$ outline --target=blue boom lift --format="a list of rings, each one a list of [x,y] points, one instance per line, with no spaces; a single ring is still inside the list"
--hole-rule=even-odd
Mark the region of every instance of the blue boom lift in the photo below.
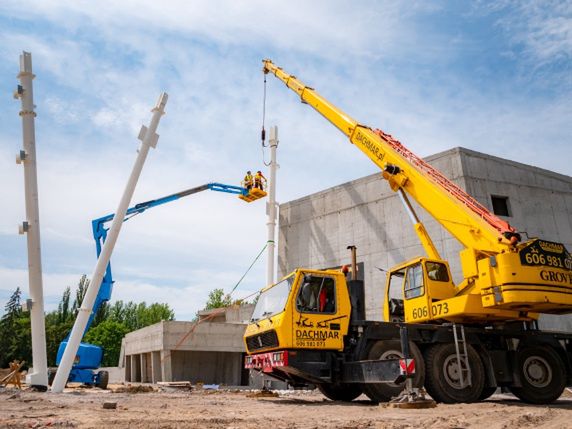
[[[103,349],[98,346],[81,342],[67,382],[78,382],[99,387],[103,389],[107,387],[109,375],[106,371],[97,371],[101,364],[103,356]],[[137,204],[128,209],[124,222],[150,208],[171,202],[190,195],[209,190],[234,194],[244,201],[249,202],[266,196],[266,192],[255,188],[249,190],[243,187],[218,183],[210,183],[189,189],[157,199]],[[111,266],[108,264],[90,317],[83,335],[92,324],[95,315],[102,304],[110,299],[114,282],[112,278]],[[104,225],[114,219],[114,214],[110,214],[92,221],[92,231],[96,244],[97,256],[99,256],[107,236],[108,229]],[[69,333],[59,346],[55,365],[59,365],[69,338]],[[49,370],[48,377],[50,386],[55,374],[55,370]]]

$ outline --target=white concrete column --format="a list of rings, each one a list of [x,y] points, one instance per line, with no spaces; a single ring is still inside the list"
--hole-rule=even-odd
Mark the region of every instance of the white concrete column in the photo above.
[[[161,117],[164,113],[164,109],[168,98],[167,94],[163,93],[152,111],[153,113],[149,128],[143,126],[139,134],[141,142],[136,159],[104,244],[98,259],[87,290],[69,338],[68,343],[63,355],[54,380],[52,388],[52,392],[62,392],[68,378],[71,369],[81,340],[84,334],[96,300],[106,268],[108,264],[120,231],[134,191],[150,148],[156,146],[159,137],[156,131]]]
[[[268,217],[267,226],[267,281],[267,285],[272,285],[275,281],[275,235],[277,208],[276,197],[276,172],[279,167],[276,161],[276,152],[278,145],[278,135],[277,126],[272,126],[270,130],[270,137],[269,142],[271,158],[270,165],[270,173],[268,190],[267,213]]]
[[[35,76],[32,72],[32,61],[31,54],[24,51],[20,57],[20,71],[17,77],[21,82],[14,96],[20,99],[23,136],[23,149],[17,157],[17,163],[23,163],[24,170],[26,220],[20,227],[20,234],[27,233],[29,294],[32,304],[30,309],[32,344],[32,362],[33,372],[28,373],[26,377],[26,383],[43,391],[47,390],[48,383],[47,372],[47,359],[43,294],[39,212],[36,151],[35,144],[35,106],[33,100],[33,86],[32,82]]]

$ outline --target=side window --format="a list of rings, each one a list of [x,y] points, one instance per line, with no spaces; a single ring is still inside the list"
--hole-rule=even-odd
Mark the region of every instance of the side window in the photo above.
[[[407,273],[405,286],[404,291],[405,299],[409,299],[418,297],[424,295],[423,273],[421,264],[417,264],[412,266],[407,269]]]
[[[404,271],[397,272],[391,273],[389,284],[389,294],[388,292],[389,299],[403,300],[403,285]]]
[[[335,284],[334,279],[329,277],[305,276],[303,283],[299,291],[296,301],[296,307],[299,312],[324,313],[334,313],[336,309],[335,296]]]
[[[426,264],[427,277],[431,280],[442,282],[449,282],[450,280],[447,268],[445,264],[441,263],[428,261]]]

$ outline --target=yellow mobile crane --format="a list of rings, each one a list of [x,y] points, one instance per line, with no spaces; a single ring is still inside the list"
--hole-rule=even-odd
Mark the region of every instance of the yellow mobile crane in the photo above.
[[[264,60],[263,73],[272,73],[341,131],[381,169],[392,190],[398,193],[427,255],[404,262],[388,272],[383,306],[386,323],[366,321],[363,309],[363,285],[356,281],[347,282],[340,272],[299,269],[276,285],[263,290],[245,337],[248,353],[278,350],[271,355],[280,365],[261,364],[255,356],[247,357],[247,367],[260,369],[293,383],[306,382],[317,384],[325,395],[334,399],[352,399],[364,391],[372,400],[386,400],[400,391],[400,385],[375,382],[363,375],[352,381],[345,370],[346,362],[362,368],[366,361],[402,357],[396,323],[407,322],[410,335],[409,349],[417,364],[416,385],[424,385],[434,398],[443,402],[466,402],[486,398],[499,386],[506,386],[522,400],[536,404],[554,401],[572,381],[572,334],[539,332],[535,321],[539,314],[564,314],[572,312],[572,257],[563,244],[539,239],[522,240],[517,230],[497,216],[388,134],[360,124],[303,83],[268,60]],[[413,199],[465,246],[459,255],[464,279],[457,285],[453,283],[448,263],[443,260],[408,199]]]

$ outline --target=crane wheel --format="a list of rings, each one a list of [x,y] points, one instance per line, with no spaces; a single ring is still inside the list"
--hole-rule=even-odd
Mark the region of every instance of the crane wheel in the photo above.
[[[425,386],[427,391],[435,401],[445,403],[466,403],[475,402],[480,399],[484,389],[484,384],[485,378],[484,367],[480,358],[473,347],[467,343],[467,351],[469,364],[471,372],[471,385],[461,388],[461,368],[457,357],[455,345],[451,343],[448,344],[440,344],[434,345],[427,349],[425,356],[426,374]]]
[[[109,375],[108,371],[99,371],[98,374],[98,380],[95,386],[105,390],[106,389],[107,389],[109,379]]]
[[[520,399],[525,402],[533,404],[548,404],[553,402],[560,397],[563,392],[566,385],[567,373],[561,358],[550,346],[528,346],[517,351],[516,361],[516,370],[521,382],[521,387],[511,386],[509,388],[512,393]]]
[[[362,386],[358,384],[348,383],[324,383],[317,386],[320,392],[329,399],[335,401],[339,401],[350,402],[360,396],[363,392]]]
[[[485,386],[483,389],[479,398],[480,401],[485,400],[492,396],[496,391],[499,388],[496,386]]]
[[[372,360],[400,359],[404,357],[401,349],[401,342],[398,340],[381,340],[372,344],[367,354],[367,359]],[[398,395],[403,391],[405,383],[396,384],[394,383],[378,383],[374,384],[364,384],[364,392],[373,402],[387,402]],[[423,387],[425,376],[425,366],[423,356],[419,349],[411,340],[409,343],[410,356],[415,360],[416,371],[413,379],[413,387]]]

